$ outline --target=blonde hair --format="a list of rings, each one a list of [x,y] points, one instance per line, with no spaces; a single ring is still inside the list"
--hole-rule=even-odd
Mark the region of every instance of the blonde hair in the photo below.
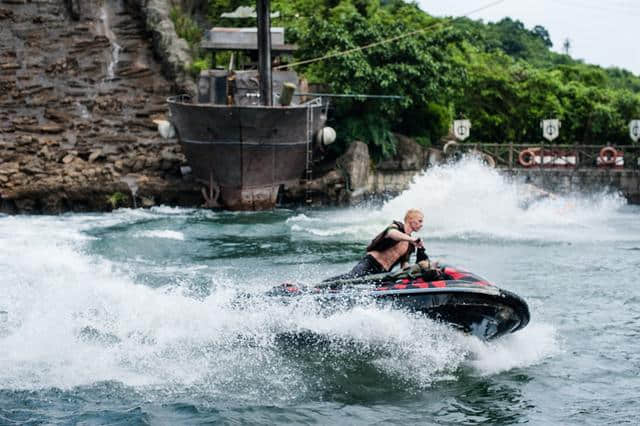
[[[418,209],[413,208],[411,209],[410,209],[406,212],[404,220],[406,221],[410,219],[411,217],[418,216],[424,217],[424,214]]]

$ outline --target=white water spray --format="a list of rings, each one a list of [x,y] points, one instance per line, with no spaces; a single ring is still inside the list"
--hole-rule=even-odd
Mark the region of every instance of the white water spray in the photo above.
[[[408,313],[365,305],[352,310],[328,314],[313,301],[285,305],[261,297],[264,287],[262,277],[238,287],[233,268],[207,274],[213,285],[210,294],[198,300],[178,284],[153,288],[137,281],[138,268],[106,259],[90,250],[95,238],[86,234],[86,230],[135,226],[159,219],[173,221],[200,215],[214,219],[217,213],[162,207],[148,211],[124,209],[109,215],[78,215],[54,217],[0,217],[0,272],[4,281],[0,312],[0,365],[0,388],[25,389],[54,386],[65,388],[113,379],[133,386],[194,387],[208,394],[276,395],[287,400],[305,392],[308,383],[295,358],[279,353],[276,335],[304,330],[328,337],[330,342],[320,357],[334,360],[338,372],[345,358],[371,359],[378,371],[421,388],[448,377],[460,366],[471,365],[478,374],[489,374],[539,363],[559,350],[554,328],[535,319],[526,329],[489,345]],[[448,241],[469,238],[489,240],[589,241],[595,239],[640,240],[640,231],[624,221],[626,233],[608,231],[616,222],[624,203],[619,196],[605,196],[595,199],[577,194],[542,200],[523,206],[523,184],[509,180],[471,158],[456,165],[435,167],[418,177],[409,190],[377,209],[318,210],[294,216],[276,226],[290,229],[292,239],[364,243],[392,219],[401,218],[408,207],[421,208],[426,216],[424,239]],[[159,243],[188,244],[189,235],[173,229],[151,229],[143,226],[133,234],[135,242],[153,239]],[[174,266],[159,261],[151,267],[173,274]],[[238,305],[238,289],[252,294],[249,302]],[[179,269],[194,268],[194,274],[202,274],[197,263]]]
[[[497,170],[486,166],[476,158],[468,157],[457,163],[433,167],[415,178],[409,189],[379,208],[356,208],[323,214],[298,215],[289,220],[293,231],[317,237],[367,241],[392,220],[402,220],[407,208],[420,208],[425,214],[424,228],[418,233],[427,240],[437,238],[449,238],[490,240],[495,239],[518,241],[549,241],[564,242],[621,239],[637,239],[640,235],[640,229],[630,229],[627,235],[622,236],[613,232],[612,225],[619,217],[620,209],[627,204],[624,198],[603,188],[601,193],[590,195],[575,193],[540,197],[532,192],[531,185],[505,177]]]
[[[296,356],[281,352],[277,335],[309,331],[328,338],[330,343],[316,355],[328,368],[340,371],[346,360],[354,358],[373,363],[381,374],[404,381],[410,386],[424,387],[446,378],[470,357],[483,360],[483,351],[510,358],[512,367],[534,364],[550,353],[545,349],[531,357],[520,356],[518,348],[523,342],[507,343],[501,347],[481,346],[478,350],[475,338],[462,336],[446,327],[413,314],[369,305],[329,314],[313,299],[288,305],[265,297],[259,283],[244,282],[237,287],[231,271],[214,275],[215,289],[203,299],[194,299],[178,285],[153,288],[135,281],[136,271],[91,252],[91,245],[101,241],[85,233],[89,230],[125,227],[198,214],[190,210],[159,208],[149,211],[123,209],[109,215],[75,215],[67,217],[0,217],[0,273],[4,278],[2,306],[8,317],[0,336],[0,380],[0,387],[5,389],[66,388],[114,379],[130,386],[159,389],[188,387],[212,395],[235,394],[262,399],[266,396],[292,400],[307,390],[308,378],[301,372]],[[183,233],[146,230],[139,237],[180,242],[187,238]],[[159,260],[155,267],[170,273],[172,267]],[[478,371],[490,373],[492,367],[478,364]],[[250,293],[250,298],[239,298],[239,292]],[[549,333],[543,333],[541,339],[549,340]],[[536,345],[527,339],[527,346]]]

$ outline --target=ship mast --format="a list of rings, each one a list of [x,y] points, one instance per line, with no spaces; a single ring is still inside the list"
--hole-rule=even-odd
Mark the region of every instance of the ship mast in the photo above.
[[[258,40],[259,62],[260,94],[261,104],[265,106],[272,106],[272,86],[271,63],[271,39],[270,16],[270,0],[257,0],[257,32]]]

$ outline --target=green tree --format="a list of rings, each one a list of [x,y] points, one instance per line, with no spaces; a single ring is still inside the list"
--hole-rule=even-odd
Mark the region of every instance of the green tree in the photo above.
[[[331,92],[353,94],[397,95],[404,97],[400,101],[379,100],[375,101],[356,98],[338,101],[336,107],[341,136],[346,143],[356,138],[370,143],[375,158],[385,157],[395,152],[395,140],[391,134],[395,131],[413,133],[413,136],[429,136],[430,140],[440,137],[435,133],[442,131],[442,115],[436,112],[446,111],[453,79],[462,78],[462,69],[447,58],[449,45],[461,40],[457,32],[440,29],[355,51],[347,55],[334,56],[311,64],[302,70],[312,80],[326,85]],[[301,58],[316,58],[370,45],[438,23],[412,5],[395,3],[385,8],[374,2],[365,2],[359,7],[346,0],[319,16],[313,16],[308,22],[308,26],[300,36],[299,43],[301,48],[298,53]],[[413,125],[419,112],[425,113],[419,122],[426,123],[421,129]],[[438,104],[445,106],[437,110]]]

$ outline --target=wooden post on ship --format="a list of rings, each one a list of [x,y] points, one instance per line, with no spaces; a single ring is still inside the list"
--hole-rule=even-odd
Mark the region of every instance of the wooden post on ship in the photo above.
[[[272,106],[272,86],[271,63],[271,38],[270,15],[270,0],[257,0],[257,32],[258,40],[259,62],[260,94],[261,104],[265,106]]]

